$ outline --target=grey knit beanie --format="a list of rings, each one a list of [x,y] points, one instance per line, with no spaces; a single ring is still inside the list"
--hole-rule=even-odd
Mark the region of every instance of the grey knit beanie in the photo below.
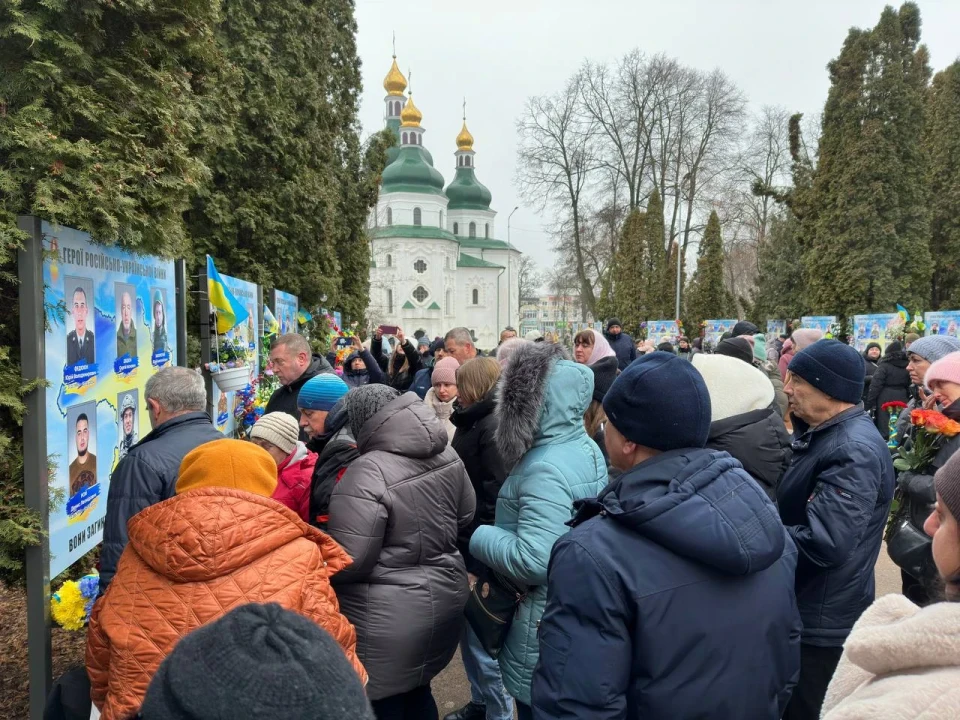
[[[912,343],[906,352],[917,355],[922,358],[932,363],[953,352],[960,351],[960,339],[950,336],[933,335],[922,337]]]
[[[262,416],[254,425],[250,432],[250,439],[260,439],[272,444],[288,455],[293,452],[297,445],[300,429],[296,419],[284,412],[272,412]]]
[[[288,720],[338,720],[342,718],[373,720],[374,716],[367,700],[361,680],[334,638],[315,622],[274,603],[263,605],[250,603],[234,609],[216,621],[203,626],[181,639],[160,666],[149,685],[141,710],[143,720],[198,720],[274,718]]]
[[[372,384],[359,387],[352,390],[347,394],[347,410],[352,433],[355,438],[359,438],[360,433],[365,423],[383,408],[400,395],[398,391],[390,386],[379,384]]]

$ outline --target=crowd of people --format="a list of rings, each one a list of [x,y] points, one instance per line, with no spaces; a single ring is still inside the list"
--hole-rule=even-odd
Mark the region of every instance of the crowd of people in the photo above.
[[[657,347],[633,341],[614,317],[603,331],[581,330],[571,348],[506,329],[496,350],[484,356],[465,327],[413,342],[398,328],[391,351],[379,329],[366,347],[357,340],[340,373],[299,334],[281,335],[270,349],[270,365],[281,384],[246,440],[225,439],[210,425],[202,376],[184,368],[163,368],[145,386],[153,430],[130,448],[111,478],[100,572],[101,594],[91,613],[85,670],[67,679],[85,685],[94,713],[107,720],[197,718],[351,718],[385,720],[440,720],[430,683],[460,653],[472,698],[444,720],[671,718],[781,718],[960,717],[956,636],[960,590],[960,435],[940,444],[928,466],[896,474],[889,442],[907,450],[916,439],[909,412],[921,407],[960,421],[960,341],[939,335],[857,350],[804,328],[770,341],[751,322],[740,322],[713,349],[685,338]],[[890,555],[903,572],[903,594],[875,599],[874,571],[886,530]],[[886,403],[894,398],[907,404],[891,438]]]

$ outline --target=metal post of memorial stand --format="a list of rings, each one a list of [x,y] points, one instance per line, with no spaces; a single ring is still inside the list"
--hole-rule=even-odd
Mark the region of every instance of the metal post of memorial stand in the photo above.
[[[28,546],[25,551],[29,680],[29,704],[31,720],[42,720],[47,696],[52,683],[52,653],[50,615],[49,487],[46,429],[45,389],[41,386],[23,396],[26,409],[23,426],[24,499],[27,507],[40,515],[42,532],[40,544]],[[45,321],[41,219],[31,216],[18,217],[18,229],[31,234],[18,253],[19,301],[21,347],[21,372],[24,383],[45,379]]]
[[[201,368],[212,361],[211,326],[211,318],[208,291],[207,263],[204,262],[198,278],[198,300],[200,320]],[[215,421],[212,390],[213,382],[211,372],[202,372],[205,381],[207,400],[207,412],[211,419]],[[213,340],[216,342],[216,335]]]
[[[184,367],[188,365],[187,356],[187,298],[188,288],[187,284],[186,263],[184,259],[175,260],[176,311],[177,335],[176,341],[177,355],[177,364]]]

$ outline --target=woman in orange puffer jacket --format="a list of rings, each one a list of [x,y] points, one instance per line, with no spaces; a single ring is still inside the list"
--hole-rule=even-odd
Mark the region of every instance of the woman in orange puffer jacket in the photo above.
[[[134,715],[139,709],[150,680],[164,658],[182,637],[238,606],[252,602],[273,602],[314,620],[337,640],[364,683],[368,678],[356,655],[356,630],[341,612],[329,577],[351,564],[351,559],[332,538],[303,522],[296,513],[270,498],[277,486],[276,465],[267,452],[251,443],[224,439],[202,445],[184,457],[174,497],[144,510],[129,520],[129,543],[121,556],[114,581],[93,609],[88,632],[86,659],[93,703],[101,710],[103,720],[123,720]]]

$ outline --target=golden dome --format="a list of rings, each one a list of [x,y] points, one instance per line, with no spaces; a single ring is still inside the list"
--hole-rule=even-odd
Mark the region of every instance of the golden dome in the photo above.
[[[415,105],[413,101],[411,91],[401,113],[401,127],[419,127],[423,117],[422,113]]]
[[[464,119],[462,129],[456,138],[456,143],[459,151],[472,151],[473,149],[474,138],[467,128],[465,120]]]
[[[394,55],[391,69],[384,79],[383,86],[389,95],[394,96],[402,96],[407,86],[407,81],[399,69]]]

